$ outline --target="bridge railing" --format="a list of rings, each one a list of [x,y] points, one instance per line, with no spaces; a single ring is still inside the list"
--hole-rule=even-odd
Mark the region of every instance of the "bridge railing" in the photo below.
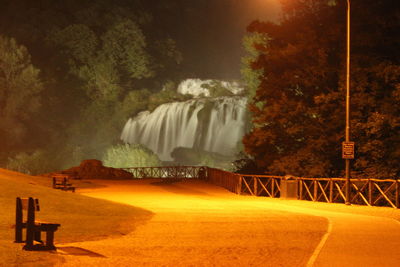
[[[275,198],[280,197],[282,181],[286,178],[282,176],[254,175],[250,175],[238,174],[214,168],[199,166],[169,166],[165,167],[144,167],[124,168],[124,170],[131,172],[134,178],[180,178],[203,179],[237,194],[247,194],[257,196],[263,196]],[[355,204],[371,206],[386,206],[396,208],[400,208],[400,179],[350,179],[350,203]],[[299,200],[305,200],[332,203],[345,203],[345,190],[346,182],[345,178],[315,178],[291,177],[297,184],[297,195]]]
[[[200,166],[164,166],[162,167],[143,167],[121,168],[124,170],[132,173],[133,178],[177,178],[175,179],[184,178],[205,179],[207,174],[206,167]]]

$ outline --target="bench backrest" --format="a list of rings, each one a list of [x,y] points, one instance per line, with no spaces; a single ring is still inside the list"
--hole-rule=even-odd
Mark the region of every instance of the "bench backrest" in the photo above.
[[[54,180],[69,180],[71,177],[71,179],[75,177],[69,174],[53,174],[52,176]]]
[[[16,228],[15,235],[15,242],[22,242],[22,229],[25,228],[32,227],[33,224],[34,226],[35,218],[35,213],[36,211],[40,211],[39,200],[37,199],[33,199],[32,197],[28,198],[23,198],[17,197],[16,200],[16,219],[15,228]],[[26,220],[24,220],[23,211],[24,210],[26,210]]]
[[[17,198],[17,202],[19,201],[21,202],[21,209],[24,210],[28,210],[29,202],[29,198]],[[34,210],[36,211],[40,211],[39,200],[40,199],[34,199]],[[18,207],[18,203],[17,203],[17,207]]]
[[[68,177],[62,177],[58,176],[58,177],[53,176],[53,188],[59,188],[59,186],[65,187],[69,185],[70,185]]]
[[[29,220],[28,219],[29,215],[34,218],[35,217],[35,213],[36,211],[40,211],[39,201],[38,199],[28,198],[23,198],[17,197],[16,200],[16,225],[19,225]],[[24,220],[23,211],[24,210],[28,211],[27,212],[27,216],[26,220]]]

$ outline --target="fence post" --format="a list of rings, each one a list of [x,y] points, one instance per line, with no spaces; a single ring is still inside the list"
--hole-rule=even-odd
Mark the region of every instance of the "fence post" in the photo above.
[[[303,198],[303,180],[300,178],[298,178],[299,184],[299,199],[302,200]]]
[[[257,196],[258,196],[257,180],[257,177],[253,176],[253,185],[254,195]]]
[[[241,195],[242,185],[242,176],[240,175],[238,175],[238,179],[237,190],[237,194]]]
[[[271,178],[272,182],[271,180],[271,192],[273,199],[275,196],[275,178]]]
[[[397,178],[396,180],[396,185],[395,200],[395,204],[397,208],[400,208],[400,182]]]
[[[314,183],[313,201],[317,201],[317,194],[318,192],[317,181],[315,177],[313,181]]]
[[[368,201],[371,206],[373,205],[372,201],[373,195],[372,193],[373,189],[373,185],[371,179],[368,179]]]
[[[333,180],[331,179],[329,179],[329,203],[332,203],[333,201]]]

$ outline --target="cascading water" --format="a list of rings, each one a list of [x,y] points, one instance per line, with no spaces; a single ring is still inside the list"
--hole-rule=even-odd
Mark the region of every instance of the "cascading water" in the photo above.
[[[152,112],[146,111],[141,113],[134,118],[129,119],[124,128],[121,135],[121,139],[127,143],[138,143],[147,147],[156,153],[161,160],[168,161],[172,160],[171,153],[176,148],[180,147],[197,149],[210,152],[215,152],[227,156],[233,156],[237,151],[237,146],[245,132],[246,116],[246,98],[237,96],[210,98],[199,98],[200,95],[210,95],[201,85],[209,81],[191,80],[183,81],[177,91],[181,93],[189,93],[198,98],[182,102],[178,102],[163,104],[158,107]],[[238,92],[238,88],[235,83],[233,86],[227,88],[232,90],[233,93]]]

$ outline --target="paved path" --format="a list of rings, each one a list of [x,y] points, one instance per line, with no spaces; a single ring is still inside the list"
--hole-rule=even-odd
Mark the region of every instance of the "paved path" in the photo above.
[[[400,266],[400,223],[392,219],[367,216],[324,212],[319,215],[329,218],[332,224],[332,231],[315,262],[315,266]]]
[[[147,209],[155,213],[154,217],[147,223],[139,227],[133,232],[121,238],[61,245],[61,254],[64,247],[74,247],[90,251],[101,257],[79,256],[66,255],[65,266],[215,266],[400,266],[399,242],[400,238],[400,223],[392,219],[348,213],[350,209],[356,210],[360,207],[346,207],[340,206],[339,211],[345,209],[346,213],[335,211],[335,205],[329,205],[329,209],[316,207],[322,204],[300,201],[286,201],[274,199],[239,196],[230,193],[223,189],[199,181],[183,182],[171,185],[149,181],[111,182],[103,182],[107,187],[81,192],[89,196],[106,199]]]
[[[318,203],[298,201],[280,201],[287,202],[273,208],[283,209],[300,213],[316,215],[329,219],[329,225],[325,236],[321,238],[320,244],[315,248],[314,253],[309,259],[308,266],[389,266],[400,266],[400,221],[390,218],[377,216],[365,215],[370,209],[374,215],[376,209],[383,209],[376,207],[363,207],[353,206],[347,207],[341,204],[334,204]],[[352,210],[356,211],[359,209],[363,210],[362,214],[352,213]],[[342,212],[335,212],[335,208]],[[399,213],[398,209],[392,211]],[[311,207],[315,205],[319,207]]]

